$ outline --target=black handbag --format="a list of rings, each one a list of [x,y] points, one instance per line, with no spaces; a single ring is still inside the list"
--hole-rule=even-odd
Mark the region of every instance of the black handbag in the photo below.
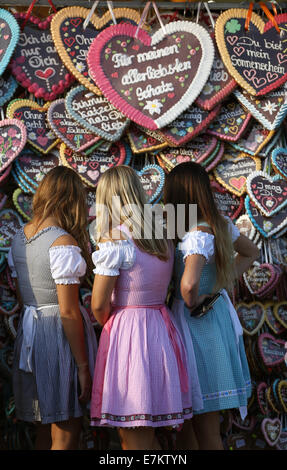
[[[210,297],[208,297],[200,304],[190,312],[190,316],[199,318],[208,313],[208,311],[212,308],[214,304],[220,296],[222,294],[219,292]]]

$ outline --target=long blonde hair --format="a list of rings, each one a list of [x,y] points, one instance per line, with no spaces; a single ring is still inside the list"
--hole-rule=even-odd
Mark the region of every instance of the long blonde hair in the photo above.
[[[193,162],[185,162],[175,167],[166,177],[164,191],[164,203],[173,205],[177,215],[177,205],[181,204],[185,204],[185,231],[188,232],[191,227],[191,222],[189,219],[189,204],[197,204],[197,219],[208,223],[214,235],[215,241],[215,261],[217,272],[217,276],[216,289],[223,288],[231,289],[235,281],[234,250],[227,220],[220,214],[216,205],[213,195],[208,174],[200,164]],[[175,244],[180,240],[176,237]]]
[[[123,225],[128,229],[132,229],[132,238],[139,249],[145,252],[156,256],[162,260],[167,260],[169,256],[169,245],[165,237],[157,238],[156,234],[159,229],[157,219],[153,223],[146,206],[147,200],[142,184],[137,174],[131,167],[124,165],[120,165],[111,168],[104,172],[97,186],[96,199],[96,232],[94,237],[97,243],[104,239],[108,239],[113,238],[112,233],[113,228],[118,225]],[[146,229],[151,236],[147,239],[143,235]]]
[[[89,249],[89,236],[87,230],[87,218],[88,212],[86,198],[87,198],[85,189],[81,180],[77,173],[71,169],[63,166],[58,166],[49,171],[40,183],[33,198],[32,208],[33,212],[32,222],[36,225],[36,232],[47,217],[53,217],[57,220],[57,225],[62,228],[75,238],[87,263],[89,270],[91,267],[91,263]]]

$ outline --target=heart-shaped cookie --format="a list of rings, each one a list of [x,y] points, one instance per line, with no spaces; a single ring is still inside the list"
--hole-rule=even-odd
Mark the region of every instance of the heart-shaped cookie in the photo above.
[[[222,103],[221,108],[219,113],[212,122],[209,126],[206,132],[211,134],[220,139],[226,141],[238,141],[245,131],[249,123],[251,118],[251,114],[244,109],[241,104],[236,101],[233,96],[227,99],[226,103]]]
[[[8,64],[13,53],[17,43],[18,43],[20,30],[19,26],[14,16],[8,11],[1,8],[0,11],[0,75],[2,75],[6,68]]]
[[[65,99],[60,99],[53,102],[49,107],[47,114],[47,120],[52,130],[59,138],[63,142],[71,149],[76,152],[80,153],[92,146],[100,141],[100,137],[92,133],[86,129],[71,117],[67,111],[65,105]]]
[[[16,293],[7,286],[8,285],[0,284],[0,296],[1,300],[0,307],[0,314],[9,315],[11,315],[15,313],[19,308],[19,304]]]
[[[168,143],[161,140],[155,137],[151,136],[144,132],[142,128],[132,123],[127,130],[127,134],[131,148],[131,149],[134,154],[138,154],[142,153],[155,151],[160,150],[168,146]]]
[[[95,207],[96,199],[96,191],[89,188],[88,190],[87,188],[87,199],[88,213],[89,221],[92,221],[96,216],[96,205]]]
[[[257,387],[257,400],[259,407],[260,410],[263,415],[268,415],[268,411],[267,392],[268,385],[264,382],[260,382]]]
[[[287,432],[282,431],[277,441],[276,446],[275,444],[276,449],[281,450],[287,450]]]
[[[285,101],[287,86],[286,81],[283,86],[266,94],[264,97],[256,97],[251,95],[244,90],[239,89],[234,91],[234,95],[239,101],[252,115],[256,119],[268,130],[278,129],[287,113],[287,104]]]
[[[237,87],[237,83],[231,76],[227,70],[220,56],[216,43],[214,43],[215,53],[211,71],[207,81],[195,103],[203,109],[207,110],[211,110],[214,106],[220,102],[226,97]]]
[[[240,322],[245,333],[251,336],[257,333],[262,326],[265,320],[265,316],[264,305],[259,302],[254,302],[248,303],[240,302],[236,307],[236,309]]]
[[[278,390],[277,388],[278,398],[279,399],[281,406],[282,406],[285,413],[287,413],[287,381],[285,380],[280,380],[278,384]]]
[[[211,110],[203,110],[195,105],[193,105],[182,113],[173,121],[171,123],[160,130],[158,132],[169,145],[177,147],[182,145],[189,141],[199,134],[203,132],[217,116],[220,110],[220,104]]]
[[[232,418],[232,422],[234,426],[245,431],[249,431],[249,432],[253,430],[255,426],[256,422],[256,419],[254,415],[247,416],[243,421],[239,413],[234,410],[233,409]]]
[[[285,341],[276,338],[272,335],[268,333],[262,333],[258,339],[258,344],[260,355],[264,363],[268,367],[273,367],[284,362],[285,346]]]
[[[174,120],[192,104],[199,94],[208,78],[212,66],[214,55],[214,48],[212,40],[206,30],[198,24],[186,21],[180,21],[166,25],[151,36],[143,30],[131,25],[113,25],[102,31],[92,43],[87,56],[89,71],[94,81],[111,103],[131,120],[149,129],[157,129],[165,127]]]
[[[51,15],[44,20],[31,15],[28,19],[18,41],[11,63],[11,72],[19,83],[37,98],[42,98],[46,101],[54,100],[68,88],[74,80],[74,77],[70,74],[61,60],[55,48],[50,31]],[[15,16],[21,23],[26,19],[26,12],[16,13]]]
[[[225,150],[225,146],[223,142],[218,142],[218,144],[216,150],[212,155],[202,162],[202,166],[204,166],[207,172],[209,172],[215,168],[221,160],[224,154]]]
[[[19,321],[20,316],[19,313],[13,313],[15,314],[5,315],[4,317],[4,321],[8,332],[12,340],[15,341],[17,334],[17,332]]]
[[[39,155],[32,152],[28,152],[24,151],[26,152],[22,152],[15,162],[15,168],[20,172],[22,176],[32,188],[36,189],[46,174],[54,167],[60,165],[59,155],[51,153],[48,155]]]
[[[253,240],[255,235],[256,231],[253,225],[252,224],[250,219],[247,214],[243,214],[236,220],[235,224],[241,233],[251,240]]]
[[[20,228],[24,224],[17,212],[12,209],[7,208],[0,211],[0,251],[8,252],[10,248],[11,243],[16,233]]]
[[[17,169],[16,164],[11,172],[11,173],[16,183],[21,190],[26,194],[33,194],[36,192],[36,188],[31,186]]]
[[[274,333],[277,335],[282,333],[285,329],[275,316],[274,314],[274,310],[275,304],[272,302],[266,302],[268,303],[264,303],[265,317],[266,322],[269,327],[272,331]]]
[[[256,206],[252,200],[250,200],[249,196],[245,196],[245,208],[248,215],[253,225],[265,238],[273,237],[271,236],[280,234],[282,230],[286,229],[287,225],[287,208],[285,207],[274,215],[270,217],[264,216],[261,212]]]
[[[271,140],[275,133],[274,129],[270,131],[263,127],[261,123],[252,120],[249,127],[241,138],[237,142],[230,141],[230,144],[236,149],[251,155],[262,157],[267,156],[264,154],[262,154],[262,151],[268,142]]]
[[[283,209],[287,203],[287,181],[278,175],[273,177],[262,171],[255,171],[248,176],[246,182],[247,193],[257,207],[266,217],[270,217]]]
[[[93,151],[88,157],[74,153],[63,144],[60,147],[60,155],[62,164],[71,168],[78,173],[85,184],[89,187],[94,188],[97,186],[99,179],[104,172],[111,167],[123,164],[126,157],[126,150],[124,145],[120,142],[116,142],[111,147],[109,152]]]
[[[32,202],[33,198],[30,194],[26,194],[19,188],[13,192],[13,194],[12,198],[16,208],[19,213],[24,219],[28,221],[31,220],[32,216]]]
[[[198,163],[202,163],[215,151],[218,141],[215,137],[204,134],[202,134],[186,144],[183,148],[169,148],[162,150],[159,154],[160,158],[165,162],[170,169],[179,164],[186,161],[195,161]]]
[[[15,119],[7,119],[0,121],[0,171],[3,172],[12,162],[19,154],[24,147],[26,142],[27,136],[26,128],[23,123]]]
[[[0,106],[2,106],[8,102],[11,98],[16,90],[18,85],[16,80],[15,80],[13,76],[6,71],[0,78]]]
[[[7,117],[20,120],[25,125],[27,132],[27,142],[39,151],[45,154],[49,153],[52,148],[56,146],[59,141],[47,125],[46,117],[47,119],[47,111],[51,103],[47,103],[42,106],[38,105],[38,103],[32,100],[20,99],[16,99],[9,104],[6,111]]]
[[[54,16],[51,23],[51,34],[57,50],[63,62],[77,80],[88,89],[97,94],[102,94],[89,75],[86,59],[89,47],[93,41],[102,29],[112,24],[112,19],[109,10],[100,18],[95,14],[92,15],[89,22],[84,29],[84,23],[89,14],[90,9],[75,6],[60,9]],[[140,15],[138,11],[128,8],[116,8],[112,10],[117,22],[130,23],[136,25],[140,22]]]
[[[264,418],[261,423],[261,429],[265,439],[267,443],[271,446],[275,446],[279,438],[281,433],[282,427],[281,421],[277,418],[273,419],[268,418]]]
[[[158,201],[161,196],[165,180],[165,176],[164,172],[160,166],[156,165],[145,165],[138,173],[139,177],[143,186],[143,188],[146,194],[148,203],[154,203],[158,202]]]
[[[248,175],[252,172],[260,170],[261,166],[261,162],[259,158],[249,156],[243,153],[240,153],[236,155],[230,154],[227,151],[223,158],[217,166],[214,171],[214,175],[217,181],[229,191],[234,194],[238,196],[242,196],[246,191],[246,182]]]
[[[106,97],[96,95],[92,92],[83,86],[79,86],[72,89],[67,95],[65,99],[65,103],[66,109],[73,119],[79,123],[84,128],[108,141],[114,142],[120,139],[129,124],[129,120],[110,104]]]
[[[285,301],[277,303],[274,306],[274,314],[276,318],[285,329],[287,329],[287,302]]]
[[[245,283],[251,294],[258,296],[263,296],[272,291],[279,280],[279,275],[277,271],[273,265],[266,263],[256,264],[243,273],[243,278]]]
[[[287,149],[281,147],[277,147],[272,151],[271,158],[272,165],[275,171],[280,174],[283,178],[287,179]]]
[[[249,443],[250,438],[248,434],[246,432],[246,434],[242,432],[240,433],[235,433],[237,434],[232,433],[228,435],[227,440],[227,444],[228,450],[235,450],[237,451],[242,450],[248,450],[250,446]]]
[[[244,201],[243,197],[239,197],[231,193],[226,189],[221,186],[217,183],[213,181],[211,185],[216,204],[218,209],[221,214],[227,216],[233,220],[237,218],[241,212],[244,206]]]
[[[287,56],[284,52],[285,48],[282,37],[277,31],[272,20],[265,24],[261,17],[255,13],[252,13],[247,32],[245,27],[246,21],[246,9],[229,9],[221,14],[217,20],[215,26],[215,34],[218,47],[222,59],[227,69],[238,84],[252,95],[258,96],[263,95],[280,86],[287,80]],[[275,20],[279,27],[286,28],[287,24],[287,15],[284,14],[275,16]]]

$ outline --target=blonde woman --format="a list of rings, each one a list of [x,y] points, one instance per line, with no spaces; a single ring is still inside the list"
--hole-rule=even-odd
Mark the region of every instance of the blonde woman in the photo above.
[[[251,394],[251,381],[243,343],[242,330],[236,313],[225,289],[232,289],[235,278],[240,276],[259,255],[258,248],[235,227],[229,219],[222,217],[219,213],[214,200],[208,175],[200,164],[189,162],[177,166],[167,175],[164,191],[164,204],[172,204],[176,211],[179,203],[185,206],[185,234],[181,240],[174,239],[177,246],[174,271],[175,285],[175,299],[172,310],[181,331],[185,331],[185,342],[187,349],[192,340],[196,359],[203,398],[204,408],[196,412],[192,422],[200,450],[223,450],[220,432],[219,410],[239,408],[242,418],[246,416],[247,399]],[[208,301],[216,292],[220,294],[209,311],[201,317],[194,316],[197,306],[201,310],[202,303]],[[190,448],[191,427],[190,423],[183,426],[180,442],[181,448]],[[197,220],[189,220],[189,204],[197,204]],[[234,262],[234,252],[238,253]]]
[[[92,382],[91,375],[94,367],[96,352],[96,337],[87,313],[79,308],[79,288],[80,280],[85,274],[89,260],[87,227],[87,213],[85,191],[79,176],[73,171],[64,167],[58,167],[51,170],[41,182],[34,196],[32,220],[21,228],[14,238],[9,255],[9,262],[12,273],[16,280],[24,307],[17,333],[15,344],[13,372],[13,385],[17,417],[21,420],[37,424],[36,450],[69,450],[78,448],[83,413],[86,405],[90,398]]]
[[[100,339],[94,376],[91,406],[92,425],[118,427],[123,450],[160,449],[155,433],[155,427],[175,426],[192,417],[193,413],[192,406],[199,407],[202,403],[197,374],[194,363],[190,366],[195,370],[192,375],[193,391],[189,388],[189,381],[185,352],[180,335],[172,323],[165,302],[168,287],[172,274],[174,254],[172,243],[168,243],[165,238],[157,238],[154,234],[160,232],[157,219],[152,229],[150,214],[145,213],[145,195],[140,181],[135,171],[128,166],[119,166],[107,170],[101,178],[97,190],[97,211],[96,237],[98,249],[92,255],[95,276],[92,295],[92,309],[97,320],[103,327]],[[150,236],[145,237],[144,228]]]

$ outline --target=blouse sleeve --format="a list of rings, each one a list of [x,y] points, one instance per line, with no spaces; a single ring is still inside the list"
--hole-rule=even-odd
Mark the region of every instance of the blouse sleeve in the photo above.
[[[80,278],[85,275],[87,266],[85,261],[81,254],[81,250],[78,246],[70,245],[62,245],[60,246],[52,246],[49,251],[51,273],[54,280],[56,284],[80,284]]]
[[[207,262],[214,254],[214,236],[210,233],[199,231],[192,231],[194,232],[189,232],[184,236],[182,241],[178,247],[183,254],[184,261],[188,255],[198,254],[204,256]]]
[[[226,220],[228,221],[229,229],[230,234],[231,234],[233,244],[237,239],[238,239],[240,235],[240,231],[239,230],[229,217],[225,216]]]
[[[92,254],[92,259],[95,266],[94,273],[95,274],[110,276],[118,276],[120,273],[120,269],[128,269],[133,266],[135,259],[135,250],[133,244],[128,240],[121,240],[113,242],[110,241],[102,243],[98,243],[99,249]]]
[[[15,267],[13,258],[12,254],[12,250],[10,247],[7,258],[8,265],[10,269],[10,273],[12,278],[17,278],[17,273]]]

